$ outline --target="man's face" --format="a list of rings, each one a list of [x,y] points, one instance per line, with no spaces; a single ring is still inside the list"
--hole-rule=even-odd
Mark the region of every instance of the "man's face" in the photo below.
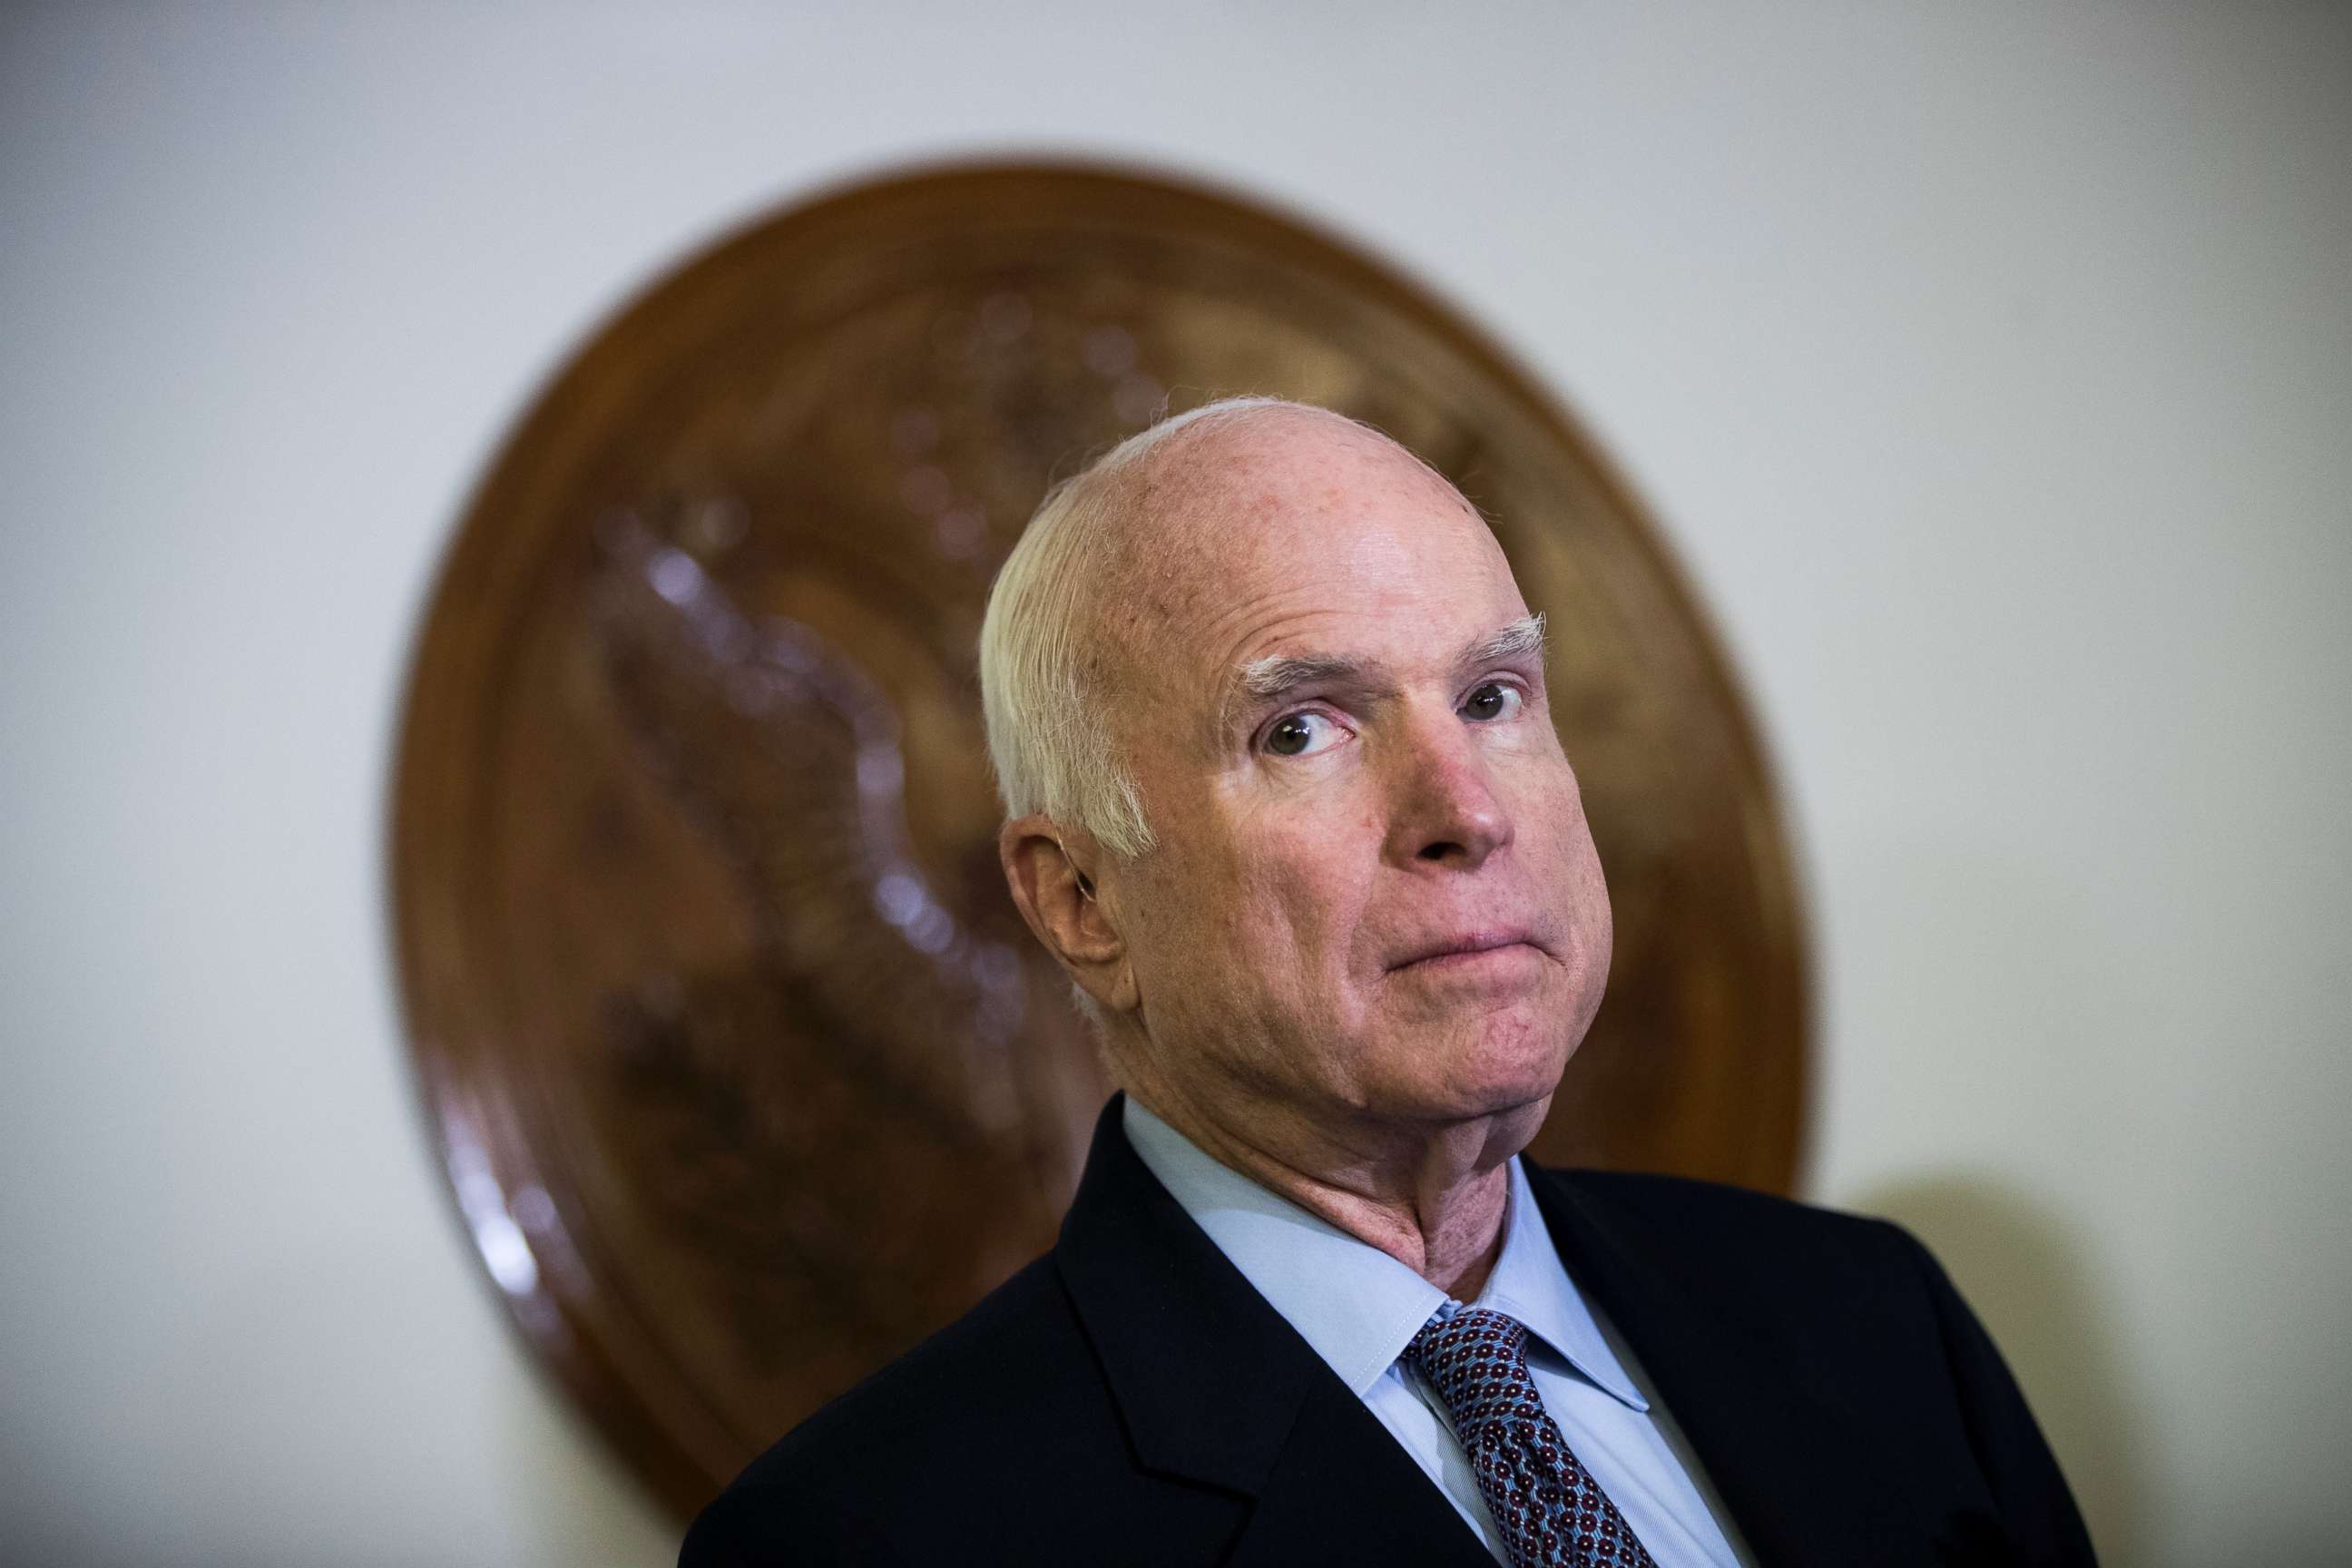
[[[1605,887],[1573,773],[1549,718],[1540,648],[1511,645],[1528,613],[1494,537],[1457,495],[1395,447],[1330,417],[1290,413],[1206,433],[1175,456],[1194,485],[1131,590],[1125,696],[1112,716],[1159,842],[1105,889],[1128,950],[1154,1068],[1188,1095],[1236,1096],[1315,1120],[1453,1121],[1547,1101],[1599,1005],[1610,963],[1612,928]]]

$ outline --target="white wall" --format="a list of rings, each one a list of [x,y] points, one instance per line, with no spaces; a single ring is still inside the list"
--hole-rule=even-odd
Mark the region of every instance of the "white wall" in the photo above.
[[[1022,4],[677,11],[678,7],[68,8],[0,12],[0,1534],[26,1563],[664,1563],[677,1534],[536,1376],[477,1275],[425,1156],[392,1007],[379,848],[394,698],[425,582],[469,483],[541,376],[650,271],[768,204],[906,156],[1019,147],[1129,154],[1249,186],[1363,238],[1465,305],[1581,408],[1651,500],[1722,619],[1784,772],[1816,903],[1823,1011],[1812,1194],[1904,1216],[1943,1252],[2011,1354],[2115,1562],[2310,1563],[2352,1542],[2347,1029],[2352,847],[2340,801],[2352,760],[2352,11],[1884,5],[1418,6],[1060,6]]]

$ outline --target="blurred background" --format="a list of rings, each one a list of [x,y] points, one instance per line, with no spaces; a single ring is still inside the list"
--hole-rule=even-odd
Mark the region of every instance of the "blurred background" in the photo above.
[[[475,479],[545,376],[638,287],[718,233],[826,185],[945,156],[1078,154],[1223,184],[1352,237],[1464,308],[1571,405],[1646,499],[1717,621],[1763,726],[1796,834],[1815,942],[1817,1044],[1804,1196],[1899,1218],[1934,1246],[2007,1352],[2111,1562],[2319,1563],[2352,1559],[2352,1447],[2351,829],[2337,801],[2352,737],[2352,10],[2329,6],[1536,5],[1102,8],[1012,0],[991,7],[10,7],[0,11],[0,1529],[12,1560],[47,1563],[665,1563],[680,1532],[535,1369],[457,1224],[417,1111],[388,948],[383,833],[397,705],[431,576]]]

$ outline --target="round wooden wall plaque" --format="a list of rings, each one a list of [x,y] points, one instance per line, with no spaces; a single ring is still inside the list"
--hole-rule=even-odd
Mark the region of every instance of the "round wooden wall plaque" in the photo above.
[[[1106,170],[1027,165],[963,168],[865,184],[764,221],[686,264],[609,323],[542,395],[502,450],[458,531],[425,623],[401,732],[391,859],[401,976],[419,1074],[460,1212],[530,1341],[665,1499],[688,1510],[798,1418],[954,1316],[1052,1239],[1107,1087],[1058,974],[1025,934],[1001,882],[976,685],[975,641],[990,580],[1049,481],[1160,413],[1233,392],[1276,393],[1349,411],[1412,447],[1490,513],[1529,602],[1550,616],[1554,716],[1580,774],[1617,910],[1612,991],[1535,1152],[1542,1160],[1664,1169],[1780,1190],[1792,1179],[1803,1106],[1806,982],[1790,854],[1750,723],[1717,645],[1647,520],[1586,435],[1513,363],[1432,297],[1339,242],[1229,196]]]

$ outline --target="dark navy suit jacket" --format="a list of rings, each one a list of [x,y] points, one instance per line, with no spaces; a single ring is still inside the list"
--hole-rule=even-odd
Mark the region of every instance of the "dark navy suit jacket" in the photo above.
[[[1368,1409],[1230,1264],[1144,1166],[1123,1136],[1116,1097],[1098,1122],[1087,1165],[1055,1247],[941,1332],[810,1418],[756,1461],[694,1521],[680,1568],[780,1564],[1400,1564],[1494,1568],[1475,1533]],[[2092,1549],[2066,1486],[1999,1354],[1927,1251],[1897,1227],[1705,1183],[1529,1167],[1531,1185],[1569,1273],[1630,1344],[1765,1568],[2093,1563]]]

